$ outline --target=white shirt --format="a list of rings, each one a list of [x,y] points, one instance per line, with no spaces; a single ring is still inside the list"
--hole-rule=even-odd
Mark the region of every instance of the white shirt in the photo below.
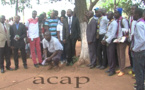
[[[45,38],[42,40],[43,46],[44,49],[48,48],[48,51],[52,53],[53,53],[58,50],[63,50],[63,46],[62,45],[57,38],[56,38],[52,36],[51,35],[51,39],[49,43]]]
[[[106,42],[110,44],[113,39],[116,38],[117,27],[118,25],[116,21],[114,19],[110,24],[108,23],[109,26],[108,27],[107,34],[106,32],[105,37],[107,37]]]
[[[107,18],[107,16],[102,16],[102,19],[100,20],[99,31],[99,35],[105,34],[107,29],[107,25],[109,21]]]
[[[28,26],[28,37],[32,39],[34,38],[38,38],[39,36],[39,29],[38,22],[38,18],[34,19],[32,18],[28,20],[28,22],[27,20],[25,24],[26,26],[27,28]]]
[[[138,21],[140,22],[137,21],[134,32],[134,38],[132,42],[133,46],[132,50],[135,52],[139,52],[145,50],[145,26],[144,22]]]
[[[60,33],[60,39],[62,42],[63,38],[62,36],[63,34],[63,23],[59,22],[57,26],[57,31],[61,32]]]
[[[135,24],[138,23],[134,20],[133,19],[130,30],[129,31],[129,41],[133,40],[132,39],[133,34],[134,35]]]
[[[71,28],[73,16],[69,17],[68,18],[68,26],[69,24],[69,20],[71,20],[70,29],[70,35],[71,33]]]
[[[117,36],[117,38],[119,38],[123,36],[123,29],[129,30],[128,20],[127,22],[127,20],[123,18],[122,21],[122,25],[125,27],[121,27],[121,20],[119,20],[119,28]],[[117,21],[117,20],[116,19],[116,21]]]

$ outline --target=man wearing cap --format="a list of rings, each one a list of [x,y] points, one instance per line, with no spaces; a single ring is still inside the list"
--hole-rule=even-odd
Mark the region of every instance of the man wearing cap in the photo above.
[[[123,9],[121,8],[117,8],[115,12],[115,16],[114,14],[116,20],[118,24],[116,36],[117,39],[118,37],[118,39],[122,37],[127,35],[126,32],[128,32],[129,27],[128,22],[125,18],[122,17],[122,13]],[[117,43],[117,57],[118,55],[119,69],[121,70],[116,71],[118,74],[118,76],[123,76],[124,75],[125,63],[125,52],[127,44],[125,43]]]
[[[99,62],[98,66],[96,66],[96,68],[105,69],[107,66],[107,56],[106,47],[104,44],[103,46],[101,42],[102,40],[105,35],[107,28],[107,24],[109,20],[108,21],[107,17],[102,15],[101,9],[100,9],[96,11],[96,16],[99,17],[98,21],[97,25],[98,23],[97,28],[97,33],[98,45],[97,52],[98,56],[97,54]],[[102,53],[103,51],[103,55]]]

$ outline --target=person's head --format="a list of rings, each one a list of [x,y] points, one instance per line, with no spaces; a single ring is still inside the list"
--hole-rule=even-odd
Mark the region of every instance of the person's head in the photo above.
[[[140,8],[136,8],[133,16],[134,20],[137,20],[142,17],[143,13],[143,10]]]
[[[63,24],[64,17],[62,16],[61,15],[60,20]]]
[[[133,15],[135,11],[136,7],[137,8],[139,7],[136,5],[132,5],[131,8],[131,15]]]
[[[54,10],[55,16],[58,16],[58,11],[56,10]]]
[[[19,23],[20,19],[20,17],[21,16],[18,15],[14,16],[14,21],[15,23]]]
[[[121,8],[117,8],[115,11],[114,16],[116,19],[120,18],[121,15],[122,17],[122,13],[123,9]]]
[[[50,14],[50,18],[54,19],[55,17],[55,12],[53,10]]]
[[[88,18],[90,18],[94,16],[94,12],[93,11],[89,11],[88,14]]]
[[[46,13],[45,12],[41,13],[43,14],[46,19]]]
[[[99,9],[95,11],[95,13],[97,17],[101,17],[102,16],[101,9]]]
[[[70,17],[72,16],[73,12],[71,9],[68,9],[67,12],[67,16]]]
[[[66,12],[67,11],[63,10],[61,12],[61,16],[65,16]]]
[[[2,23],[6,22],[4,21],[6,20],[4,15],[1,15],[0,18],[0,22]]]
[[[32,13],[32,18],[34,18],[35,19],[37,15],[37,11],[34,10]]]
[[[40,14],[39,18],[38,16],[38,21],[41,22],[45,19],[45,18],[44,14]]]
[[[112,11],[109,11],[107,15],[107,17],[109,20],[113,19],[114,14],[113,13]]]
[[[48,31],[47,30],[44,34],[44,38],[48,41],[52,40],[51,39],[51,33]]]
[[[106,16],[104,15],[106,15],[106,11],[108,11],[104,8],[102,8],[101,11],[102,11],[102,15]]]

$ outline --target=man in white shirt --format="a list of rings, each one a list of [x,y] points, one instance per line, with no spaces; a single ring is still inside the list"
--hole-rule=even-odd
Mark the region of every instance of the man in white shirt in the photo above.
[[[57,26],[57,35],[58,39],[61,43],[63,47],[63,52],[61,60],[61,63],[63,63],[66,58],[65,47],[65,45],[63,41],[63,23],[64,17],[62,15],[60,18],[60,21]]]
[[[127,33],[129,29],[128,22],[125,18],[122,17],[122,13],[123,9],[121,8],[117,8],[115,12],[115,16],[114,14],[116,20],[118,24],[116,36],[118,38],[122,38],[120,37],[126,36],[126,31],[123,31],[124,29],[127,30]],[[125,63],[125,52],[127,44],[125,43],[117,43],[117,53],[119,65],[120,70],[116,71],[118,74],[118,76],[123,76],[124,75]]]
[[[108,76],[111,76],[115,74],[116,60],[116,56],[115,51],[116,45],[117,44],[113,43],[113,41],[116,37],[117,28],[118,24],[117,23],[113,18],[114,15],[112,11],[110,11],[109,13],[108,11],[107,19],[108,17],[109,21],[106,34],[105,35],[105,36],[102,41],[102,44],[107,46],[107,53],[108,63],[110,67],[109,70],[106,71],[106,73],[109,73]]]
[[[96,68],[105,69],[107,66],[107,56],[106,47],[104,44],[103,46],[101,42],[102,40],[105,35],[107,28],[107,24],[109,20],[108,21],[107,16],[103,16],[103,12],[101,10],[103,9],[99,9],[96,13],[97,17],[99,17],[97,26],[98,30],[97,32],[99,32],[99,38],[97,51],[98,53],[97,57],[98,56],[99,63],[98,67],[97,65]],[[103,55],[102,53],[103,51]]]
[[[133,19],[133,15],[136,8],[138,8],[138,6],[136,5],[132,5],[131,8],[131,16],[129,18],[129,28],[130,26],[129,33],[129,40],[131,43],[132,37],[133,33],[134,35],[134,30],[136,21],[134,20]],[[132,69],[133,70],[129,71],[129,73],[133,73],[131,72],[134,71],[133,66],[133,59],[132,61],[133,57],[131,54],[130,45],[129,46],[129,54],[130,66]]]
[[[142,16],[143,12],[142,9],[138,8],[135,10],[134,17],[133,15],[134,20],[137,20],[137,22],[135,26],[134,35],[132,39],[131,47],[131,51],[132,50],[134,55],[133,59],[135,72],[136,82],[137,85],[136,90],[144,90],[144,81],[145,65],[145,25],[143,21],[142,20]]]
[[[63,47],[59,41],[58,39],[53,36],[52,37],[49,31],[46,31],[44,35],[44,38],[42,42],[43,42],[43,47],[44,51],[45,59],[47,59],[47,61],[48,61],[50,65],[49,69],[50,69],[54,66],[58,67],[59,61],[60,61],[63,48]],[[51,63],[54,62],[54,65]]]
[[[33,11],[32,14],[32,18],[29,19],[25,24],[28,29],[28,37],[30,44],[30,49],[32,57],[33,62],[35,67],[38,68],[39,66],[40,64],[41,66],[42,61],[41,50],[40,46],[40,42],[39,31],[38,18],[36,18],[37,14],[37,11]],[[37,65],[35,50],[36,49],[39,62]]]

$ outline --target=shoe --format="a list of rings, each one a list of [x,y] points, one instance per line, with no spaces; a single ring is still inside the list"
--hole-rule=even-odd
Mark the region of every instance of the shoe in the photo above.
[[[95,68],[95,65],[91,65],[90,68],[91,69]]]
[[[24,69],[28,69],[27,65],[24,65]]]
[[[15,70],[19,69],[17,68],[19,67],[15,67]]]
[[[136,90],[137,86],[134,86],[134,90]]]
[[[104,72],[109,73],[110,73],[110,70],[108,70]]]
[[[122,71],[118,70],[117,69],[116,73],[120,73]]]
[[[120,77],[124,75],[124,72],[121,72],[117,75]]]
[[[102,65],[97,65],[96,68],[100,68],[101,66]]]
[[[43,66],[40,62],[38,65]]]
[[[34,67],[39,68],[39,65],[38,64],[34,64]]]
[[[100,69],[102,70],[106,68],[105,66],[101,66]]]
[[[66,66],[70,66],[70,63],[67,63]]]
[[[90,65],[92,64],[89,64],[85,66],[89,67],[92,66]]]
[[[107,75],[110,76],[111,76],[115,74],[115,70],[114,72],[111,72]]]
[[[5,68],[8,70],[12,71],[14,69],[10,68]]]
[[[1,69],[1,73],[4,73],[4,69]]]

